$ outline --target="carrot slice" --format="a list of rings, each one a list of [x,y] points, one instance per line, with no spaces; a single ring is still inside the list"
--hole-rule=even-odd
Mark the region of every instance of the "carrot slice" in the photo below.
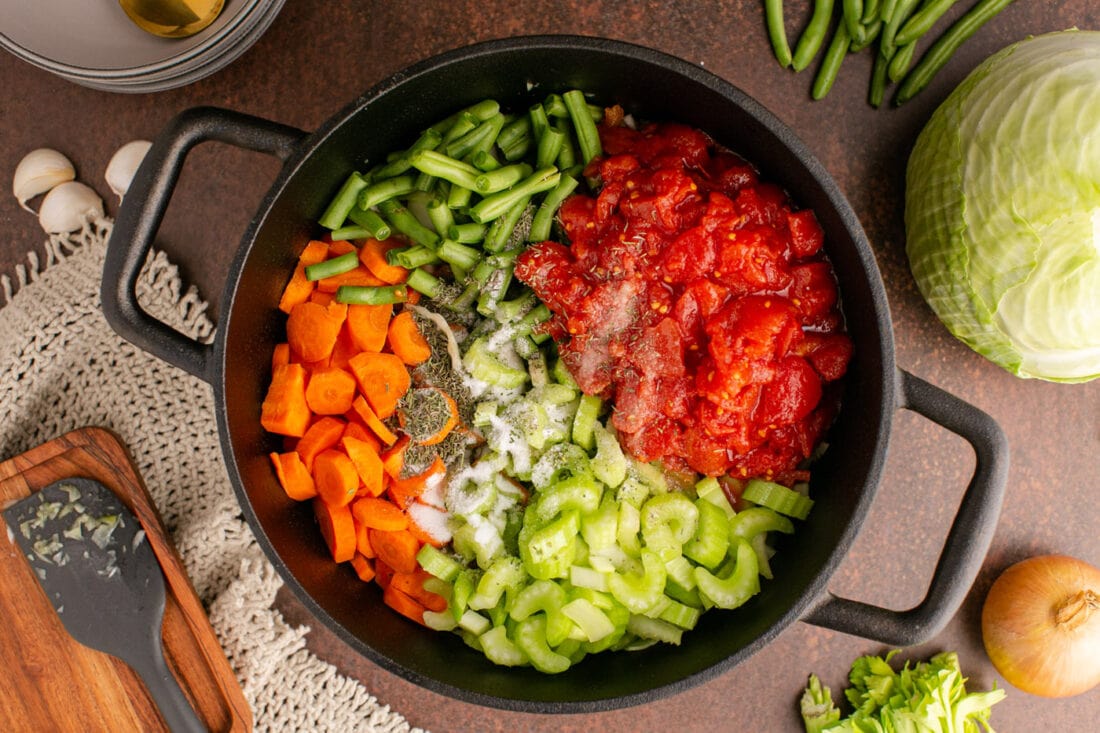
[[[423,614],[426,609],[415,600],[403,592],[395,588],[391,583],[384,588],[383,595],[383,600],[389,607],[404,616],[420,624],[424,625]]]
[[[356,554],[351,558],[350,562],[358,577],[365,582],[371,582],[375,577],[375,571],[369,559],[360,554]]]
[[[381,441],[387,445],[393,445],[397,440],[397,435],[390,430],[373,411],[368,403],[362,396],[357,396],[353,402],[352,409],[374,433]]]
[[[334,561],[338,563],[353,559],[356,550],[355,529],[354,520],[348,506],[333,506],[318,497],[313,500],[313,509],[319,525],[321,533],[330,551]]]
[[[459,413],[457,404],[451,396],[436,387],[415,387],[400,404],[398,411],[399,424],[410,436],[414,443],[429,446],[439,444],[452,432],[459,422]]]
[[[402,510],[386,499],[373,497],[362,497],[355,500],[351,505],[352,514],[358,523],[373,529],[388,531],[398,531],[406,529],[409,523],[409,518]]]
[[[404,593],[427,609],[438,613],[447,609],[448,605],[447,599],[440,595],[424,589],[424,581],[432,576],[419,567],[414,573],[395,573],[391,581],[391,587]]]
[[[452,540],[453,536],[447,525],[449,515],[445,510],[419,501],[414,501],[407,511],[409,518],[408,531],[423,544],[430,544],[436,547],[442,547]]]
[[[357,250],[356,246],[351,241],[345,240],[339,240],[328,244],[326,259],[331,259],[348,253]]]
[[[299,501],[314,498],[317,494],[314,479],[305,466],[297,452],[292,451],[281,454],[274,452],[270,454],[278,480],[289,498]]]
[[[407,508],[417,497],[423,493],[428,483],[435,477],[442,476],[446,471],[446,467],[441,457],[437,455],[428,469],[416,475],[410,477],[391,480],[387,490],[396,505],[403,509]]]
[[[311,374],[306,390],[306,399],[310,409],[317,415],[340,415],[350,410],[356,394],[356,382],[354,377],[345,370],[335,367],[318,369]]]
[[[369,532],[370,543],[375,550],[378,557],[396,572],[412,572],[419,566],[416,556],[421,546],[414,536],[406,530],[390,531],[380,530],[371,528]]]
[[[430,346],[417,325],[411,311],[403,310],[391,319],[388,327],[387,340],[391,350],[407,365],[414,366],[422,363],[432,356]]]
[[[359,420],[358,415],[353,411],[349,411],[345,417],[349,420],[344,430],[342,438],[352,438],[366,443],[378,453],[380,452],[382,444],[375,434]],[[346,452],[348,447],[344,446]]]
[[[278,367],[290,363],[291,351],[288,343],[284,342],[276,345],[273,350],[272,361],[272,370]]]
[[[398,402],[411,386],[411,378],[404,363],[395,354],[363,352],[349,359],[348,366],[354,375],[362,392],[378,418],[387,418],[394,414]]]
[[[327,503],[336,506],[348,505],[354,498],[359,484],[359,477],[354,464],[346,454],[339,450],[327,449],[316,456],[312,471],[318,495]]]
[[[301,364],[287,364],[275,368],[261,410],[261,425],[269,432],[295,437],[301,437],[306,433],[312,416],[305,397],[307,371]]]
[[[309,471],[313,471],[314,460],[322,451],[332,448],[342,437],[345,425],[343,420],[333,417],[325,416],[315,422],[305,433],[298,442],[295,448]]]
[[[384,492],[384,470],[382,461],[376,449],[369,443],[344,434],[342,444],[347,455],[351,461],[364,488],[373,496],[378,496]]]
[[[312,301],[308,301],[294,306],[288,316],[286,325],[287,339],[293,351],[305,362],[314,362],[326,359],[330,356],[341,328],[347,307],[333,302],[326,306]]]
[[[391,479],[395,480],[399,479],[404,465],[404,460],[405,454],[411,442],[407,435],[402,435],[390,448],[381,455],[383,462],[383,467],[385,472]]]
[[[372,559],[376,558],[376,553],[373,547],[370,543],[369,532],[370,528],[357,522],[356,523],[356,542],[357,552],[365,557]]]
[[[294,306],[307,301],[315,288],[315,284],[307,279],[305,272],[305,266],[323,261],[327,255],[328,249],[328,244],[318,240],[310,240],[301,253],[291,278],[284,290],[278,308],[288,315]]]
[[[376,576],[376,583],[384,589],[389,585],[395,571],[390,567],[380,558],[376,557],[374,561]]]
[[[356,347],[362,351],[370,351],[377,352],[381,351],[385,344],[393,308],[393,304],[369,305],[353,305],[348,306],[347,324],[352,340]]]
[[[406,281],[408,274],[408,270],[400,266],[390,265],[386,258],[386,253],[391,249],[404,246],[401,242],[391,240],[381,241],[372,238],[365,240],[361,248],[359,256],[361,263],[386,284],[398,284]]]

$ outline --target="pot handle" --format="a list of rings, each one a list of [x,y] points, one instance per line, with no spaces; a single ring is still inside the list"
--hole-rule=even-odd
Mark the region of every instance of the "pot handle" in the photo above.
[[[979,571],[993,537],[1004,497],[1009,463],[1009,450],[1006,436],[994,420],[981,410],[903,370],[899,370],[898,404],[927,418],[967,440],[976,453],[976,467],[945,542],[925,598],[911,610],[896,611],[828,594],[823,602],[802,619],[808,623],[881,642],[893,646],[912,646],[929,640],[945,627],[961,605]]]
[[[298,129],[260,118],[228,110],[210,107],[196,107],[180,113],[157,136],[134,177],[120,208],[107,246],[101,288],[101,301],[106,321],[124,338],[161,359],[209,382],[209,364],[212,346],[192,339],[149,315],[137,302],[136,284],[174,191],[185,159],[192,148],[202,142],[216,141],[275,156],[284,161],[289,159],[306,133]]]

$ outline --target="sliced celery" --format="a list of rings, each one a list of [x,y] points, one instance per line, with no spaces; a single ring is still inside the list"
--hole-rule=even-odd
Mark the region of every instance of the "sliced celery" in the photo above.
[[[799,492],[777,483],[757,478],[753,478],[746,484],[743,494],[745,500],[771,509],[779,513],[801,520],[807,517],[813,505],[813,500]]]

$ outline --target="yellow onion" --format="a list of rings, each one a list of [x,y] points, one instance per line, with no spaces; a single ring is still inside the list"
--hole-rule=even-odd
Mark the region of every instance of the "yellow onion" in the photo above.
[[[1046,697],[1068,697],[1085,692],[1100,684],[1100,569],[1073,557],[1053,554],[1033,557],[1010,566],[994,582],[984,602],[981,624],[984,646],[995,668],[1010,684],[1028,693]]]

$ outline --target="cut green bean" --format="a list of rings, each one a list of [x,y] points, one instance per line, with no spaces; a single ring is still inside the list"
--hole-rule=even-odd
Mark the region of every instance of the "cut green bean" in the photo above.
[[[473,222],[466,222],[454,225],[448,229],[447,236],[456,242],[466,244],[476,243],[481,242],[484,238],[488,227],[484,224]]]
[[[434,149],[442,143],[442,135],[437,131],[430,128],[422,133],[410,148],[400,154],[381,168],[377,170],[375,175],[378,180],[400,175],[406,172],[410,167],[409,156],[414,152],[421,149]]]
[[[858,43],[853,39],[850,44],[849,50],[854,53],[861,51],[871,45],[880,35],[884,24],[881,20],[877,20],[871,25],[866,27],[866,31],[862,40]]]
[[[411,270],[407,279],[406,285],[415,290],[430,298],[434,298],[438,296],[442,288],[442,281],[425,270],[419,267]]]
[[[828,93],[836,79],[843,60],[848,54],[851,41],[846,23],[838,23],[832,41],[827,49],[820,67],[816,75],[812,88],[812,98],[818,100],[822,98]]]
[[[583,162],[587,165],[590,161],[602,153],[602,147],[596,125],[583,94],[580,90],[570,90],[562,95],[563,100],[569,112],[573,125]]]
[[[483,172],[491,171],[500,168],[501,164],[491,151],[480,150],[471,156],[469,162],[473,164],[475,168]]]
[[[380,240],[388,239],[392,233],[392,229],[388,223],[384,220],[373,210],[366,210],[355,207],[349,213],[348,218],[357,225],[369,230],[374,238]]]
[[[542,168],[554,165],[557,161],[563,144],[565,140],[565,135],[558,128],[548,127],[538,139],[538,143],[536,151],[536,168]]]
[[[870,26],[881,19],[880,11],[882,7],[881,0],[865,0],[863,7],[863,12],[861,18],[861,22],[866,26]]]
[[[567,175],[562,175],[556,187],[548,192],[536,210],[527,239],[531,242],[540,242],[549,239],[554,218],[562,203],[576,188],[580,184],[577,179]]]
[[[415,245],[408,247],[399,247],[388,250],[386,254],[386,259],[389,264],[411,269],[441,261],[436,251],[423,245]]]
[[[497,145],[503,150],[508,148],[521,139],[530,136],[531,132],[531,123],[530,118],[526,116],[522,116],[515,119],[504,126],[497,138]]]
[[[472,270],[477,265],[481,258],[481,254],[479,250],[460,243],[452,239],[444,239],[441,243],[437,252],[438,257],[445,262],[464,271]]]
[[[879,47],[879,55],[883,56],[888,60],[892,58],[897,49],[896,34],[900,28],[912,14],[921,0],[896,0],[896,4],[882,31]]]
[[[533,135],[536,139],[540,139],[550,125],[548,116],[542,104],[537,103],[529,108],[529,115],[531,123],[531,130]]]
[[[955,4],[955,0],[928,0],[912,15],[905,22],[896,33],[895,42],[899,47],[914,42],[930,30],[941,17]]]
[[[481,172],[470,164],[432,150],[420,150],[410,156],[410,162],[413,167],[420,171],[437,177],[464,188],[472,190],[476,187],[476,178]]]
[[[863,21],[864,4],[862,0],[842,0],[842,19],[840,24],[846,28],[849,39],[860,44],[863,40],[867,31]]]
[[[331,241],[345,241],[369,238],[373,236],[373,232],[366,227],[358,225],[349,225],[333,230],[330,234]]]
[[[895,52],[888,65],[888,78],[893,82],[899,82],[907,72],[910,66],[915,50],[916,42],[912,42],[899,47]]]
[[[393,200],[382,201],[378,207],[380,212],[387,222],[396,230],[418,244],[433,248],[438,244],[440,236],[424,225],[403,205]]]
[[[552,93],[546,99],[543,103],[543,107],[548,117],[552,117],[562,119],[568,118],[568,110],[560,94]]]
[[[426,208],[428,216],[434,229],[441,237],[445,237],[451,226],[455,224],[453,212],[447,204],[445,199],[435,195],[427,204]]]
[[[342,226],[346,220],[351,209],[356,205],[360,192],[368,186],[368,181],[359,173],[353,172],[347,178],[319,220],[320,225],[328,229],[336,229]]]
[[[488,150],[496,140],[504,124],[504,115],[498,114],[481,123],[464,135],[453,141],[446,146],[446,154],[457,159],[461,159],[477,150]]]
[[[517,227],[531,200],[531,195],[519,197],[502,215],[495,219],[490,226],[482,246],[487,252],[496,253],[503,251],[513,244],[524,241],[528,232],[517,232]]]
[[[800,71],[808,67],[820,50],[824,43],[833,13],[834,0],[815,0],[814,8],[810,20],[800,36],[792,58],[792,68],[796,71]]]
[[[472,220],[479,223],[486,223],[504,215],[516,202],[524,198],[550,189],[557,185],[560,179],[560,174],[556,168],[550,167],[535,171],[527,178],[509,189],[487,196],[471,208],[468,213]]]
[[[328,260],[306,266],[304,270],[307,280],[314,281],[344,273],[354,269],[359,265],[358,251],[355,250]]]
[[[385,201],[409,194],[416,190],[416,180],[414,175],[403,175],[397,177],[386,179],[370,185],[362,189],[358,195],[357,204],[360,209],[371,209]]]
[[[533,170],[529,164],[523,163],[513,163],[479,175],[475,181],[475,188],[478,193],[485,195],[502,191],[516,184],[531,174]]]
[[[343,285],[338,287],[335,297],[336,302],[354,305],[380,305],[404,302],[408,300],[406,284],[398,285],[376,286],[361,286]]]
[[[790,66],[792,62],[792,54],[786,31],[783,4],[782,0],[765,0],[765,9],[766,23],[773,52],[780,65],[785,68]]]
[[[905,77],[896,95],[895,103],[899,105],[910,99],[925,88],[938,71],[946,64],[961,44],[969,38],[986,23],[1011,4],[1015,0],[981,0],[951,25],[943,35],[934,43],[917,64]]]

